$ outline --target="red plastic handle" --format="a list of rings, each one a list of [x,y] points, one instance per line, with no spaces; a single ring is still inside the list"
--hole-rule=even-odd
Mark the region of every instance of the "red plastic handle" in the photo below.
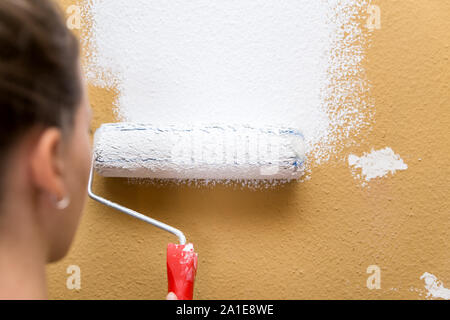
[[[169,243],[167,249],[167,264],[168,286],[168,292],[173,292],[179,300],[193,300],[193,295],[194,284],[197,268],[197,253],[194,252],[194,249],[192,244],[181,245]]]

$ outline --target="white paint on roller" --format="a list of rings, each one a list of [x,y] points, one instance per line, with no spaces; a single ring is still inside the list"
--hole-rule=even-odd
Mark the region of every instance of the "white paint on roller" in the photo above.
[[[227,0],[132,0],[86,0],[84,7],[85,19],[91,23],[90,31],[82,36],[89,50],[87,61],[87,73],[91,82],[100,86],[115,87],[119,93],[116,110],[120,121],[157,124],[163,126],[170,124],[227,123],[257,126],[271,125],[298,128],[304,135],[309,159],[318,163],[337,153],[344,144],[364,126],[368,124],[371,106],[360,97],[369,89],[361,63],[364,57],[365,34],[357,20],[357,14],[365,10],[369,0],[261,0],[257,1]]]
[[[162,179],[231,179],[235,180],[244,179],[296,179],[301,176],[305,158],[303,137],[300,132],[289,128],[261,127],[253,127],[240,125],[180,126],[173,126],[157,127],[132,123],[103,124],[96,132],[94,144],[95,168],[101,175],[109,177],[142,177]]]
[[[365,181],[370,181],[370,180],[378,177],[382,177],[389,173],[393,174],[398,170],[405,170],[409,167],[403,161],[398,154],[395,154],[391,148],[387,147],[383,149],[375,151],[374,149],[369,153],[364,153],[361,157],[351,154],[348,158],[348,164],[352,167],[353,174],[358,178],[364,177]],[[359,174],[357,169],[361,169]]]
[[[447,300],[450,300],[450,289],[445,288],[443,283],[439,280],[438,280],[436,276],[427,272],[426,272],[419,278],[425,281],[425,287],[428,292],[427,297],[432,298],[439,298]]]

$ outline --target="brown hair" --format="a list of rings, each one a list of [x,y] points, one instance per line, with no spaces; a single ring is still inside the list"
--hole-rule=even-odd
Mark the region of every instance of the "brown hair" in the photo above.
[[[63,17],[54,3],[49,0],[0,0],[0,166],[3,161],[4,155],[20,136],[35,126],[67,128],[73,123],[74,115],[81,99],[81,86],[78,61],[79,55],[78,43],[75,37],[67,28]]]

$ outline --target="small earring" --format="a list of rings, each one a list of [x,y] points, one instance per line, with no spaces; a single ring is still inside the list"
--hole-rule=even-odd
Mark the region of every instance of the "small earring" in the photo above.
[[[64,210],[65,209],[69,206],[70,202],[70,199],[67,195],[60,200],[56,202],[56,208],[60,210]]]

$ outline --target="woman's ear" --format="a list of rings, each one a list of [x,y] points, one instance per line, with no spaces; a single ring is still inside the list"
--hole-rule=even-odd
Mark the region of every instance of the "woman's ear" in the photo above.
[[[55,196],[57,200],[64,198],[66,191],[63,176],[64,160],[63,162],[62,143],[62,135],[61,130],[54,128],[47,128],[40,133],[32,147],[30,159],[30,167],[32,180],[36,187],[44,191],[50,195]]]

